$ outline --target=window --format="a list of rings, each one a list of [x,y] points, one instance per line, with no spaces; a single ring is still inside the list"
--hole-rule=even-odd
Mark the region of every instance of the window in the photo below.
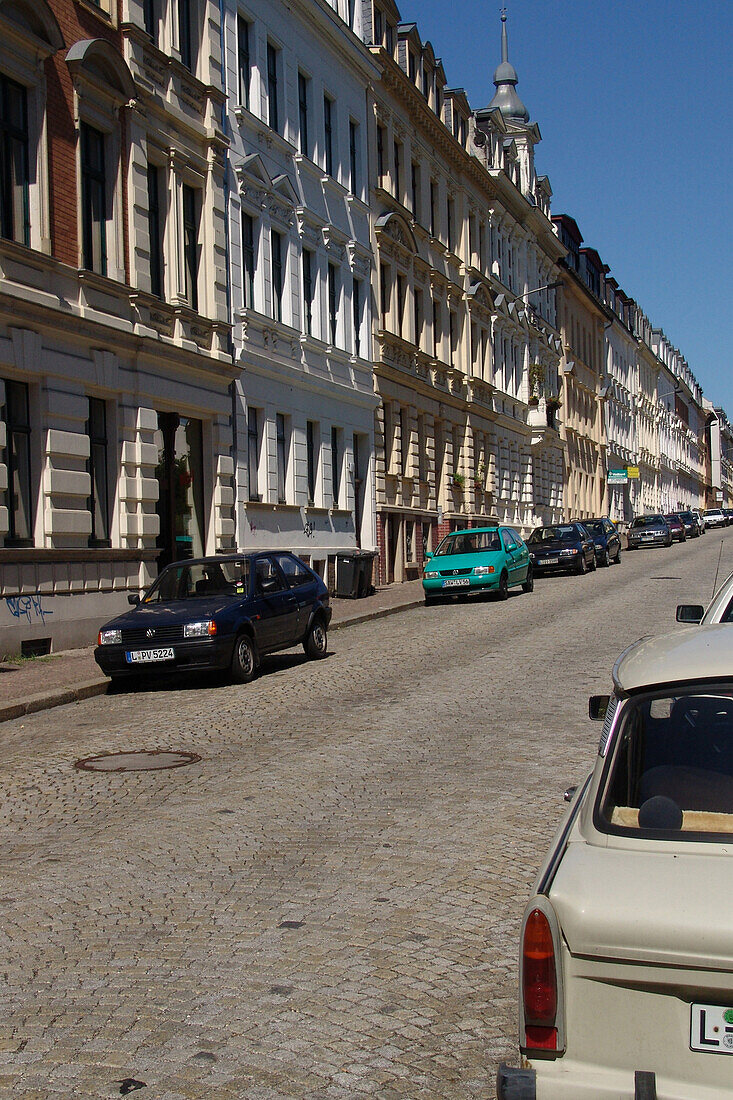
[[[412,51],[408,51],[408,71],[410,80],[414,83],[416,79],[416,60],[415,56]]]
[[[313,253],[308,250],[304,250],[302,254],[304,310],[305,333],[312,336],[312,320],[314,297],[313,264]]]
[[[386,49],[390,56],[394,57],[394,26],[388,22],[386,24]]]
[[[298,76],[299,129],[299,148],[302,155],[310,156],[310,152],[308,122],[310,91],[310,80],[306,75],[299,71]]]
[[[334,157],[333,122],[334,106],[333,102],[328,96],[324,96],[324,142],[325,170],[328,175],[333,175]]]
[[[350,169],[350,189],[352,194],[357,195],[359,191],[358,162],[359,140],[359,124],[350,119],[349,126],[349,147]]]
[[[400,455],[401,471],[403,475],[407,476],[409,469],[410,439],[409,418],[407,410],[399,409],[399,416],[400,440]]]
[[[412,213],[415,220],[420,222],[420,165],[414,161],[411,164],[411,199]]]
[[[383,27],[383,16],[381,10],[376,9],[374,13],[374,44],[380,47],[383,43],[384,32]]]
[[[341,482],[342,447],[341,442],[342,433],[340,429],[332,426],[331,431],[331,452],[332,474],[332,491],[333,507],[338,509],[340,500]]]
[[[183,210],[185,290],[186,298],[192,310],[198,311],[198,273],[199,257],[198,234],[198,205],[196,191],[188,185],[183,185]]]
[[[436,238],[437,195],[437,185],[435,181],[431,179],[430,184],[430,224],[429,228],[431,237]]]
[[[354,356],[360,357],[361,340],[362,284],[360,280],[354,277],[352,287],[353,334],[354,342]]]
[[[260,501],[259,487],[260,428],[259,410],[249,407],[248,414],[248,500],[255,501]]]
[[[284,282],[283,277],[283,246],[282,235],[273,231],[271,235],[272,270],[272,298],[273,318],[278,321],[282,321],[283,291]]]
[[[385,132],[385,128],[381,126],[377,126],[377,172],[380,185],[385,173],[384,152]]]
[[[254,308],[254,284],[255,262],[254,235],[254,219],[249,215],[242,212],[242,255],[243,277],[243,304],[245,308]]]
[[[9,529],[5,544],[14,545],[32,545],[32,524],[30,448],[29,388],[27,384],[13,381],[6,381],[4,406],[0,410],[0,417],[5,422],[6,432],[5,462],[8,481],[5,497],[9,518]]]
[[[338,304],[338,271],[334,264],[328,263],[328,296],[329,318],[329,327],[330,341],[332,346],[336,346],[337,340]]]
[[[277,477],[277,485],[278,503],[286,503],[287,466],[288,454],[285,416],[277,412],[276,420]]]
[[[158,35],[158,17],[156,9],[156,0],[143,0],[143,9],[144,29],[150,36],[154,44],[157,45]]]
[[[159,179],[161,171],[155,166],[148,163],[147,174],[148,208],[148,218],[150,261],[150,292],[158,297],[163,297],[163,245]]]
[[[404,311],[405,305],[405,280],[403,275],[398,273],[396,277],[396,295],[397,317],[397,334],[403,336]]]
[[[455,312],[453,310],[449,310],[449,341],[450,365],[454,367],[454,360],[457,347],[457,328]]]
[[[446,205],[447,223],[447,239],[446,241],[449,251],[453,251],[454,239],[454,201],[448,196]]]
[[[394,160],[394,196],[401,202],[402,191],[401,168],[401,161],[402,147],[400,143],[395,141],[393,146]]]
[[[415,288],[413,296],[414,330],[414,342],[418,349],[421,347],[422,332],[424,320],[423,307],[423,291]]]
[[[278,133],[280,132],[279,117],[278,86],[278,51],[272,43],[267,42],[267,70],[268,92],[268,118],[269,126]]]
[[[307,475],[308,495],[308,504],[312,506],[315,501],[318,467],[318,448],[317,444],[318,428],[318,424],[309,420],[306,424]]]
[[[196,63],[196,38],[193,31],[194,18],[192,21],[192,5],[196,0],[178,0],[178,22],[181,63],[192,72]]]
[[[89,397],[89,413],[86,429],[89,438],[90,452],[87,469],[90,475],[91,491],[88,501],[88,508],[91,514],[92,528],[89,540],[90,547],[110,546],[110,538],[108,492],[108,473],[107,462],[108,448],[106,406],[104,400]]]
[[[441,336],[441,310],[440,303],[434,299],[433,304],[433,357],[437,359],[439,356]]]
[[[20,85],[0,74],[0,235],[4,238],[16,241],[25,245],[30,245],[28,136],[27,103],[26,90]]]
[[[389,311],[389,296],[390,292],[389,269],[387,265],[380,263],[380,293],[381,325],[382,329],[386,331]]]
[[[251,60],[250,55],[250,23],[240,14],[237,18],[238,73],[238,84],[239,104],[249,109],[250,103]]]
[[[279,566],[284,576],[289,588],[299,587],[304,584],[310,584],[313,579],[313,574],[304,563],[292,555],[287,553],[274,554],[275,560]]]
[[[82,121],[80,134],[81,139],[82,259],[83,267],[103,275],[107,273],[106,225],[107,219],[105,157],[104,135]]]

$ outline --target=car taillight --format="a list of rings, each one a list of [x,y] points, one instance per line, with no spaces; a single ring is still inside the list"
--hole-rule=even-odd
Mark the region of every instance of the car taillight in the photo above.
[[[547,916],[540,909],[533,909],[525,925],[523,943],[523,986],[522,990],[525,1028],[525,1048],[549,1050],[557,1050],[557,1030],[556,1026],[557,1004],[557,978],[553,936]]]

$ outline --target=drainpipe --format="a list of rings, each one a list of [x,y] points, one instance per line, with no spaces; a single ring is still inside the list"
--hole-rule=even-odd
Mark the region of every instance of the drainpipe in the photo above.
[[[229,173],[230,167],[229,154],[227,151],[224,178],[225,217],[224,223],[226,276],[225,283],[226,310],[229,324],[233,325],[231,298],[230,235],[230,196]],[[238,446],[237,403],[236,379],[229,383],[229,392],[231,405],[230,422],[232,436],[231,455],[233,463],[233,480],[235,492],[234,505],[235,517],[235,548],[237,540],[237,492]],[[230,130],[228,112],[229,91],[226,85],[227,73],[225,39],[225,10],[226,0],[219,0],[220,32],[220,45],[223,89],[225,98],[221,111],[221,128],[226,137],[230,137]],[[233,332],[230,327],[228,338],[228,350],[234,362],[234,347]]]

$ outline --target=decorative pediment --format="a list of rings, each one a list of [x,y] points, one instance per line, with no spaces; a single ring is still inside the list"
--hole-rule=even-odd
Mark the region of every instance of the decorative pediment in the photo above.
[[[235,172],[241,184],[243,178],[248,177],[253,180],[257,180],[268,191],[272,188],[273,182],[261,157],[259,154],[254,153],[245,157],[235,168]]]
[[[272,190],[294,206],[298,205],[299,197],[290,179],[286,173],[282,173],[272,180]]]
[[[416,239],[407,221],[399,214],[395,212],[389,212],[382,215],[376,220],[375,229],[378,238],[387,237],[403,249],[413,255],[418,251]]]
[[[129,69],[119,52],[107,41],[100,39],[77,41],[67,52],[66,62],[78,92],[93,84],[104,90],[105,95],[118,107],[133,100],[135,92],[135,84]]]
[[[29,38],[35,39],[33,44],[44,58],[64,47],[64,39],[56,18],[46,0],[0,0],[0,26],[9,33],[4,40],[5,49],[9,49],[12,41],[17,38],[22,39],[25,44]]]
[[[491,311],[493,307],[491,296],[486,286],[483,282],[477,281],[471,285],[467,293],[467,298],[474,301],[476,304],[485,309]]]

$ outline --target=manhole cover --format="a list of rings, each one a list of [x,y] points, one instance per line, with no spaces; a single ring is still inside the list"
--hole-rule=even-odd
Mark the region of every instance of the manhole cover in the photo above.
[[[80,769],[101,772],[124,772],[162,770],[183,767],[200,761],[201,757],[194,753],[182,751],[162,750],[139,750],[141,751],[108,753],[81,759],[75,762],[75,767]]]

